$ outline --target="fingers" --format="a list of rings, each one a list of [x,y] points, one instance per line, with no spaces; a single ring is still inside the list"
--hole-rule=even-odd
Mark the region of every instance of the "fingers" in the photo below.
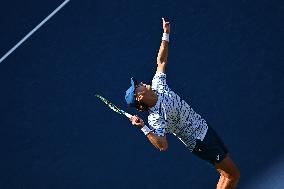
[[[136,115],[134,116],[133,116],[130,118],[129,118],[133,126],[134,125],[136,127],[140,128],[141,129],[144,125],[144,121]]]
[[[136,125],[136,124],[135,120],[132,120],[132,125]]]
[[[135,117],[133,121],[137,124],[139,124],[141,122],[139,117],[135,115]]]
[[[140,122],[140,118],[137,116],[135,115],[131,117],[130,120],[131,121],[133,125],[138,124]]]
[[[164,25],[169,25],[170,23],[171,22],[166,22],[164,18],[162,18],[163,24]]]
[[[144,124],[143,120],[136,115],[134,117],[133,115],[130,119],[130,120],[132,124],[132,125],[139,126],[144,126]]]
[[[131,121],[137,119],[138,118],[137,115],[134,115],[129,118]]]

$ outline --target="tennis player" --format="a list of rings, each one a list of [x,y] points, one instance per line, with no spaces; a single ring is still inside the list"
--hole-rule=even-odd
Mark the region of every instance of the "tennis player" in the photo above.
[[[126,91],[125,100],[130,107],[134,107],[139,111],[149,111],[148,119],[149,127],[145,125],[142,119],[135,115],[130,118],[132,124],[142,130],[145,135],[154,146],[161,151],[167,150],[168,144],[166,137],[166,133],[172,133],[194,154],[201,159],[204,160],[213,165],[220,174],[219,180],[217,184],[217,189],[235,189],[240,177],[240,172],[228,154],[228,151],[222,141],[213,129],[199,114],[195,112],[189,104],[183,100],[173,91],[169,87],[166,82],[166,77],[165,70],[167,62],[170,28],[170,23],[165,21],[162,17],[163,33],[162,39],[157,58],[157,70],[152,81],[152,85],[147,85],[142,83],[138,83],[135,78],[131,78],[131,87]]]

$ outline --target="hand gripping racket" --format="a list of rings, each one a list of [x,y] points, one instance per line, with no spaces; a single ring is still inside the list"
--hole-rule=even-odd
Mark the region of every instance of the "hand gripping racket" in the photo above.
[[[118,113],[124,115],[129,118],[133,117],[132,116],[132,115],[119,108],[113,104],[103,97],[97,94],[95,96],[98,98],[108,106],[109,108]]]

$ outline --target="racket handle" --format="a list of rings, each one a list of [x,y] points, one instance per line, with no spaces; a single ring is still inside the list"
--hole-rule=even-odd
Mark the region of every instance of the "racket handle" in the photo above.
[[[131,114],[125,112],[125,114],[124,115],[129,118],[133,117],[132,116]]]

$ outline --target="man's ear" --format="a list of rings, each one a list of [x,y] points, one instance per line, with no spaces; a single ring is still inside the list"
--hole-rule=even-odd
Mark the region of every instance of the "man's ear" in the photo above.
[[[137,95],[136,100],[139,102],[143,100],[144,96],[144,92],[139,92]]]
[[[142,94],[138,94],[137,99],[138,103],[139,102],[143,99],[143,95]]]

